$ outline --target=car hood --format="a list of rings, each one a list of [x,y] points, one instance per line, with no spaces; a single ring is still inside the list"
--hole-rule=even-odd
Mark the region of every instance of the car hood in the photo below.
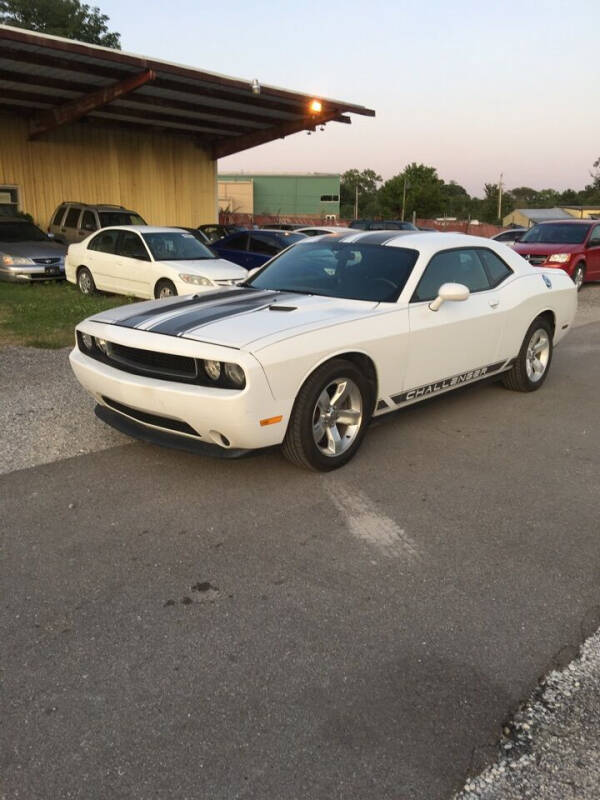
[[[240,287],[213,291],[187,297],[177,297],[120,307],[94,316],[91,320],[121,326],[241,349],[258,343],[262,340],[286,338],[299,332],[360,318],[373,311],[379,304],[368,301],[348,300]]]
[[[247,270],[223,258],[213,259],[162,261],[158,262],[183,274],[193,274],[207,277],[213,279],[245,279],[247,276]]]
[[[54,258],[64,256],[66,252],[66,247],[57,243],[51,242],[38,242],[34,241],[16,242],[4,242],[0,241],[0,252],[8,255],[15,256],[37,258]]]
[[[560,253],[572,253],[577,252],[584,247],[583,243],[578,244],[530,243],[517,242],[513,246],[514,250],[521,255],[538,255]]]

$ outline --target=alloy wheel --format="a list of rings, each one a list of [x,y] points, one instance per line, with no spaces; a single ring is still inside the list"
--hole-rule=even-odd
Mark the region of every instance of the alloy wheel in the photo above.
[[[536,384],[542,378],[546,371],[550,356],[550,340],[547,331],[539,327],[532,335],[528,344],[526,354],[526,369],[529,380]]]
[[[312,420],[312,430],[314,442],[321,453],[328,457],[336,457],[345,452],[354,442],[360,430],[363,416],[363,404],[361,390],[350,378],[340,377],[330,382],[319,395],[313,411]]]

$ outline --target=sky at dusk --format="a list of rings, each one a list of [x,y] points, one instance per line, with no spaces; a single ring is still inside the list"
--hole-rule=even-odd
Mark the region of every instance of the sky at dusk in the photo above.
[[[275,2],[231,0],[225,3],[200,3],[195,0],[128,0],[96,0],[110,19],[110,29],[121,32],[123,49],[224,74],[368,106],[377,112],[375,119],[353,116],[352,126],[329,123],[324,132],[299,134],[220,160],[220,171],[344,171],[350,168],[372,168],[388,179],[413,161],[435,166],[444,180],[455,180],[473,194],[482,196],[484,182],[497,182],[501,171],[507,188],[524,185],[535,188],[580,189],[590,181],[591,166],[600,153],[600,98],[598,88],[600,0],[511,2],[497,3],[469,0],[417,2],[335,1]]]

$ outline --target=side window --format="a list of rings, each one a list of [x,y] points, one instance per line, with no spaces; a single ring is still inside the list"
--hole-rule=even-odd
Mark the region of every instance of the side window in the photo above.
[[[239,250],[247,250],[247,245],[248,235],[244,233],[233,237],[223,245],[226,249]]]
[[[511,241],[515,235],[511,232],[501,233],[500,235],[495,237],[495,240],[500,242]]]
[[[448,282],[455,282],[467,286],[472,293],[489,289],[490,285],[482,263],[475,249],[469,247],[468,249],[443,251],[433,256],[428,264],[413,296],[412,301],[430,301],[437,297],[440,286]]]
[[[116,254],[129,258],[148,261],[150,260],[148,253],[141,239],[136,232],[128,231],[122,231],[117,244]]]
[[[64,227],[71,228],[77,228],[78,226],[79,218],[81,213],[81,209],[77,207],[71,207],[68,212],[64,223]]]
[[[221,233],[218,227],[214,226],[206,225],[201,228],[202,232],[206,235],[208,239],[211,243],[216,241],[220,238],[222,238]]]
[[[61,205],[56,212],[51,224],[57,226],[61,225],[66,206]]]
[[[97,230],[97,227],[93,211],[85,210],[82,217],[81,226],[82,229],[91,232]]]
[[[588,241],[588,247],[595,247],[600,245],[600,225],[597,225],[593,230]]]
[[[114,254],[116,249],[116,243],[118,238],[119,232],[118,230],[104,230],[94,237],[91,240],[88,245],[88,250],[107,253]]]
[[[489,279],[490,287],[494,288],[504,281],[508,277],[512,274],[512,271],[499,256],[490,250],[484,249],[480,249],[478,253],[483,263]]]
[[[266,255],[275,255],[282,249],[275,239],[273,239],[265,235],[257,234],[250,235],[250,251],[256,253]]]

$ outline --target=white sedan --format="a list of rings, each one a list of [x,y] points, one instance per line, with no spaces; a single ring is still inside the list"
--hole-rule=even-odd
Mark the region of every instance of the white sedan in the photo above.
[[[77,344],[70,357],[76,376],[98,402],[97,414],[111,425],[142,438],[190,449],[206,449],[207,444],[229,456],[245,450],[282,444],[285,455],[294,463],[316,470],[331,470],[345,464],[358,450],[370,419],[480,380],[498,376],[509,389],[530,393],[543,385],[551,364],[553,349],[571,327],[577,304],[575,287],[566,272],[535,269],[510,248],[487,239],[457,234],[376,232],[360,232],[303,241],[275,257],[243,285],[188,298],[143,303],[98,313],[77,326]]]
[[[68,248],[65,270],[67,280],[78,285],[83,294],[92,294],[98,290],[144,298],[160,298],[208,291],[220,286],[232,286],[246,279],[247,270],[217,256],[191,232],[183,228],[142,226],[119,226],[104,229]]]

